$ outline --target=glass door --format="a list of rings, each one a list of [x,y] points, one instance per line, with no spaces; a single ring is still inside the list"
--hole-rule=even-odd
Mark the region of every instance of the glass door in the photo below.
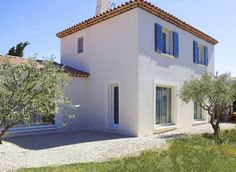
[[[111,116],[112,124],[115,128],[116,127],[119,125],[119,86],[117,85],[112,85],[111,94]]]
[[[172,124],[172,92],[171,88],[157,87],[156,88],[156,125]]]

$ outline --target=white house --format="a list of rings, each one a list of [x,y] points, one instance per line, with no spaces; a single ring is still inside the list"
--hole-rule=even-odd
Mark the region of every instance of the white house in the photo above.
[[[214,73],[214,47],[218,41],[197,29],[155,6],[143,0],[133,0],[128,2],[113,9],[109,9],[109,0],[97,0],[96,16],[73,26],[56,34],[61,42],[61,63],[72,68],[83,71],[88,73],[88,74],[75,77],[66,88],[66,95],[71,98],[75,104],[80,104],[80,107],[72,112],[77,115],[74,120],[69,119],[67,115],[62,111],[56,118],[55,126],[61,131],[68,131],[91,130],[106,132],[111,132],[123,135],[134,136],[143,136],[179,128],[184,128],[207,123],[208,121],[206,113],[194,103],[185,104],[179,98],[178,93],[185,80],[189,80],[193,76],[200,76],[202,72],[206,71]]]
[[[76,121],[76,126],[73,125],[74,129],[87,129],[108,132],[113,132],[124,135],[139,136],[147,135],[177,128],[184,128],[208,122],[206,113],[193,103],[187,104],[183,103],[178,97],[178,93],[184,81],[189,79],[193,76],[198,76],[204,71],[214,73],[214,47],[218,42],[213,38],[166,12],[143,0],[134,0],[110,10],[108,0],[98,0],[96,9],[97,15],[92,18],[75,25],[57,34],[61,41],[61,63],[68,66],[90,73],[87,78],[76,78],[70,86],[68,95],[73,97],[74,101],[82,104],[78,110],[78,126]]]

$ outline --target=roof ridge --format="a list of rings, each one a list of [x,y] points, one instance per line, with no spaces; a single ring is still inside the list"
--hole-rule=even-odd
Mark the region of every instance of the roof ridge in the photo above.
[[[214,45],[218,43],[218,41],[205,33],[178,18],[162,9],[149,2],[145,0],[131,0],[114,8],[97,15],[90,18],[72,26],[62,31],[57,33],[57,37],[62,38],[78,31],[86,28],[106,20],[138,7],[170,23],[206,41]]]

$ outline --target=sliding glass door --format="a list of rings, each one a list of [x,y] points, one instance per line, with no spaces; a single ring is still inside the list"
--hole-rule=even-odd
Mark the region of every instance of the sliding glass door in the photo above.
[[[156,125],[169,124],[173,123],[172,122],[172,90],[171,88],[157,87],[156,88]]]

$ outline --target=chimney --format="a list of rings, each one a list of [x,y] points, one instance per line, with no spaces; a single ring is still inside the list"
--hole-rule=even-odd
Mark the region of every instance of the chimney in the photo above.
[[[107,11],[108,10],[109,10],[110,5],[110,1],[108,0],[97,0],[96,13],[96,15],[98,15],[102,13]]]

